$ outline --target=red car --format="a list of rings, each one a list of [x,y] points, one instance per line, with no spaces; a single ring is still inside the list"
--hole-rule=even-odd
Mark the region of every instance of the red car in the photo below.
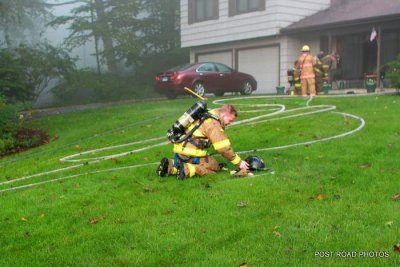
[[[189,94],[183,87],[188,87],[202,97],[206,93],[213,93],[217,96],[222,96],[226,92],[239,92],[243,95],[250,95],[257,87],[257,83],[254,77],[248,74],[236,71],[225,65],[220,63],[210,62],[204,62],[202,63],[197,63],[187,64],[175,67],[165,72],[156,75],[154,87],[157,92],[165,95],[169,98],[174,98],[181,94]]]

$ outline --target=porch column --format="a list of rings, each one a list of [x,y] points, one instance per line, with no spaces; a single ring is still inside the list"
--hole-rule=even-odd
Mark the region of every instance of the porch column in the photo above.
[[[381,26],[378,26],[377,41],[377,86],[380,87],[380,76],[381,54]]]

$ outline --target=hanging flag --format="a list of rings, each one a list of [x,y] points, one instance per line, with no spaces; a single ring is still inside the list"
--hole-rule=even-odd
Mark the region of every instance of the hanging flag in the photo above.
[[[375,27],[373,27],[372,30],[370,37],[370,42],[371,42],[376,38],[377,34],[376,29],[375,31]]]

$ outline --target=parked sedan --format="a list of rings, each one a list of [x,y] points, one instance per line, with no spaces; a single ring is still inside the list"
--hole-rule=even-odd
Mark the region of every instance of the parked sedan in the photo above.
[[[165,72],[156,75],[154,87],[156,91],[167,96],[169,98],[174,98],[181,94],[185,94],[189,93],[183,87],[187,87],[191,89],[199,95],[203,97],[205,93],[212,93],[218,96],[222,96],[226,92],[239,92],[243,95],[250,95],[257,87],[257,83],[254,77],[248,74],[236,71],[225,65],[220,63],[210,62],[187,64],[175,67]]]

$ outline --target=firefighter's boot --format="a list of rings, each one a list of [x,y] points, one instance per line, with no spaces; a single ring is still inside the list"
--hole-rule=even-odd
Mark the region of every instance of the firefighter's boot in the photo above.
[[[163,158],[161,161],[159,166],[157,167],[156,174],[161,177],[166,177],[164,176],[168,175],[169,165],[169,159],[167,158]]]

